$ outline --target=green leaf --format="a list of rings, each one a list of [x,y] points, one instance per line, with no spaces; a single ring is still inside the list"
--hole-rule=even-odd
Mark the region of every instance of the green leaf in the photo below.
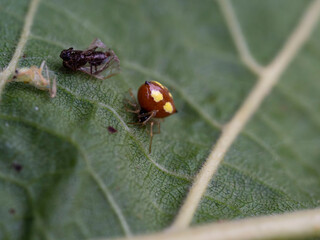
[[[240,60],[221,10],[215,1],[124,1],[57,1],[42,0],[39,5],[20,66],[39,65],[44,59],[57,76],[57,96],[51,100],[48,93],[22,83],[8,83],[2,95],[0,117],[0,239],[80,239],[121,236],[162,230],[171,224],[191,186],[193,178],[203,163],[221,132],[222,127],[234,114],[258,79]],[[280,82],[230,149],[202,200],[193,220],[193,224],[319,207],[320,195],[319,139],[320,127],[320,100],[317,96],[320,89],[319,81],[320,31],[319,26],[283,75]],[[297,24],[309,1],[296,0],[255,2],[242,0],[233,2],[241,27],[255,58],[265,65],[273,59]],[[154,136],[152,154],[148,154],[149,135],[146,129],[127,124],[136,118],[125,110],[124,101],[130,87],[135,92],[144,81],[154,79],[171,89],[179,113],[168,118],[162,124],[161,134]],[[62,49],[70,47],[84,49],[97,37],[114,50],[121,60],[121,74],[107,80],[101,81],[79,72],[74,73],[63,68],[59,54]],[[0,0],[0,64],[3,69],[9,63],[19,39],[30,1]],[[108,131],[109,125],[118,131],[113,134]]]

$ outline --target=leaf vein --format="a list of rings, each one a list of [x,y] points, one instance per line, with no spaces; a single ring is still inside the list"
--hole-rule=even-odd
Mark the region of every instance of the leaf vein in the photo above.
[[[255,113],[263,101],[280,79],[281,76],[306,41],[310,36],[316,25],[320,14],[320,0],[315,0],[309,4],[298,24],[292,33],[288,38],[283,47],[268,66],[263,70],[258,81],[240,107],[236,112],[234,116],[224,128],[220,137],[216,143],[206,161],[200,171],[197,175],[184,204],[181,208],[172,226],[172,229],[181,229],[185,228],[189,225],[198,206],[202,196],[205,192],[212,177],[217,170],[224,156],[247,123]]]
[[[276,88],[278,92],[279,93],[283,96],[289,101],[296,107],[301,110],[306,114],[317,129],[320,129],[320,117],[315,110],[310,108],[310,104],[307,103],[301,100],[295,95],[290,92],[290,91],[280,84]]]
[[[300,202],[298,202],[287,194],[283,190],[277,189],[271,186],[262,180],[255,176],[253,176],[243,170],[241,170],[233,165],[224,161],[224,162],[221,163],[221,165],[229,168],[241,174],[242,175],[247,177],[253,180],[266,188],[270,190],[278,195],[282,196],[286,198],[296,204],[300,204],[304,207],[306,208],[307,207]]]
[[[253,142],[255,143],[263,149],[266,153],[270,154],[273,159],[277,161],[277,163],[281,165],[282,166],[287,177],[290,178],[293,182],[297,183],[300,181],[294,176],[293,176],[286,171],[286,167],[283,163],[283,161],[281,161],[282,157],[272,150],[272,147],[264,141],[263,141],[255,135],[250,132],[246,131],[243,131],[243,135],[245,136]],[[304,189],[299,186],[299,184],[297,184],[300,190],[311,197],[310,193],[308,192]],[[301,161],[298,159],[302,164],[308,166],[302,161]],[[309,169],[312,170],[314,173],[314,169]]]
[[[128,236],[132,235],[129,227],[122,214],[121,210],[114,200],[111,194],[107,189],[104,183],[103,182],[94,171],[92,168],[90,163],[87,158],[85,154],[77,143],[72,139],[66,136],[64,136],[36,123],[20,118],[7,115],[0,114],[0,118],[13,121],[22,123],[49,134],[64,140],[65,141],[69,143],[76,148],[82,157],[82,158],[86,164],[88,171],[102,191],[108,202],[110,203],[111,207],[114,211],[126,235]]]
[[[237,18],[235,14],[233,9],[232,4],[229,0],[218,0],[221,10],[224,16],[234,42],[239,53],[239,55],[245,66],[247,66],[249,70],[258,75],[262,74],[263,68],[252,55],[250,51],[246,41],[241,30],[241,28],[238,23]]]
[[[79,96],[73,92],[69,89],[60,85],[58,85],[58,88],[63,90],[74,97],[75,97],[80,100],[89,102],[90,103],[94,105],[97,105],[108,110],[113,113],[120,122],[121,122],[129,136],[136,142],[147,159],[159,170],[167,174],[168,175],[188,181],[191,181],[192,177],[170,171],[164,167],[162,166],[150,157],[150,156],[146,151],[141,142],[136,138],[132,132],[118,113],[112,107],[94,100],[89,99]]]
[[[29,9],[26,15],[25,20],[20,39],[19,40],[18,44],[10,62],[3,72],[1,72],[0,77],[0,98],[5,85],[7,81],[10,76],[15,70],[19,60],[23,52],[25,46],[27,42],[33,22],[34,17],[36,13],[40,0],[31,0],[30,4]]]

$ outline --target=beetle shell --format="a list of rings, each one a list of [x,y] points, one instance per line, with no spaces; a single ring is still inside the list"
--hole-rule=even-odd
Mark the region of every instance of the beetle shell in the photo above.
[[[177,112],[174,103],[172,96],[167,88],[160,83],[155,81],[147,81],[139,88],[138,93],[138,100],[141,107],[145,112],[151,112],[155,110],[157,111],[155,118],[164,118]]]

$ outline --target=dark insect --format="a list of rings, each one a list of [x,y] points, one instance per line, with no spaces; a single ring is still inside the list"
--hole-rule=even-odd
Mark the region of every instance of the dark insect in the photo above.
[[[130,112],[136,113],[138,117],[138,121],[130,124],[137,124],[143,126],[150,124],[150,134],[149,153],[151,153],[151,149],[153,134],[157,134],[160,133],[160,120],[154,118],[164,118],[169,116],[177,112],[174,103],[172,96],[168,89],[160,83],[155,81],[147,81],[138,89],[138,103],[136,100],[131,90],[129,92],[132,100],[128,100],[128,104],[135,109],[126,109]],[[156,123],[158,127],[158,132],[153,132],[153,127]]]
[[[86,50],[82,51],[83,50],[75,50],[71,48],[61,51],[60,56],[63,60],[63,66],[70,69],[74,71],[79,70],[83,72],[93,76],[99,79],[107,79],[120,72],[120,61],[116,55],[113,50],[109,49],[104,52],[102,51],[96,51],[97,48],[107,49],[105,45],[100,39],[95,39]]]
[[[17,172],[20,172],[22,170],[23,166],[22,165],[17,163],[13,163],[12,166]]]
[[[112,133],[112,134],[117,132],[117,130],[111,126],[109,126],[108,129],[109,132]]]
[[[9,209],[9,213],[13,215],[14,214],[16,213],[15,209],[11,208]]]

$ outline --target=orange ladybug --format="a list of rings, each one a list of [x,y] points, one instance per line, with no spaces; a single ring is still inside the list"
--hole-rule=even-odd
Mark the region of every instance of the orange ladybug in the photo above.
[[[160,121],[154,118],[164,118],[169,116],[175,113],[177,113],[172,96],[168,89],[160,83],[156,81],[147,81],[138,89],[138,104],[133,94],[130,89],[130,95],[133,100],[128,102],[135,110],[127,109],[127,111],[132,112],[137,114],[138,118],[138,122],[129,124],[138,124],[144,126],[150,123],[150,136],[149,153],[151,153],[151,149],[153,134],[157,134],[160,133]],[[153,133],[153,128],[154,124],[158,124],[158,132]]]

